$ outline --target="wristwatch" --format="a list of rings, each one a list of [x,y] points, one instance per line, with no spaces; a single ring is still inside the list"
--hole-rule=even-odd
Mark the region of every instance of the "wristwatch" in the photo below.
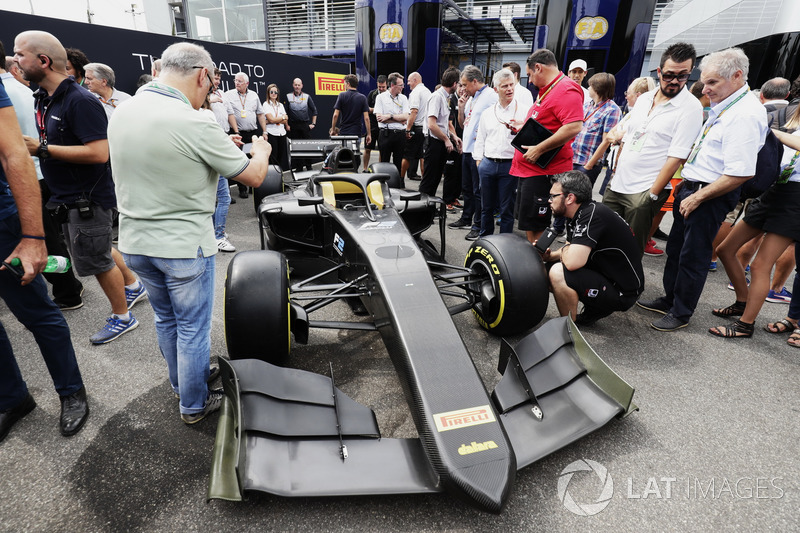
[[[35,155],[41,159],[44,160],[44,159],[48,159],[50,156],[48,145],[41,143],[40,144],[37,149]]]
[[[651,192],[649,192],[649,195],[652,201],[657,201],[659,197],[660,196]]]

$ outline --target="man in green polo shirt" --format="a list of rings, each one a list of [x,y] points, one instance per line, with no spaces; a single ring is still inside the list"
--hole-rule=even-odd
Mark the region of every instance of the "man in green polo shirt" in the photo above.
[[[135,97],[116,110],[109,124],[108,135],[120,216],[119,249],[131,269],[138,274],[147,288],[154,311],[159,346],[168,366],[170,383],[180,398],[180,412],[184,423],[193,424],[219,408],[222,391],[209,391],[206,383],[209,373],[211,319],[214,296],[214,270],[217,248],[212,221],[219,175],[234,179],[248,186],[259,186],[267,173],[270,145],[262,138],[253,136],[252,160],[248,160],[220,128],[212,116],[198,111],[214,86],[210,74],[215,69],[210,56],[202,47],[189,43],[177,43],[167,48],[161,56],[162,70],[159,79],[142,87]]]

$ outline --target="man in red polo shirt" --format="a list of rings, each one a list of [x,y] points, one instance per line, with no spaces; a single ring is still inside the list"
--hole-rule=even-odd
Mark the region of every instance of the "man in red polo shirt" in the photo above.
[[[529,79],[539,90],[539,95],[527,115],[526,119],[532,117],[554,134],[550,138],[534,146],[524,146],[526,153],[515,152],[510,174],[519,177],[516,210],[519,229],[525,231],[530,242],[535,242],[551,222],[551,210],[548,202],[552,176],[572,169],[573,152],[571,146],[573,139],[581,130],[583,122],[583,92],[579,86],[559,70],[555,56],[549,49],[539,49],[529,56],[526,68]],[[546,167],[542,168],[535,163],[541,155],[560,146],[561,150],[557,153]]]

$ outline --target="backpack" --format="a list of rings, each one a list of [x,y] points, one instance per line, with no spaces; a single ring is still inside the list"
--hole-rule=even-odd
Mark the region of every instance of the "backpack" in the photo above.
[[[755,173],[753,177],[743,184],[740,196],[741,201],[751,198],[756,198],[762,194],[772,185],[776,182],[780,174],[780,163],[783,156],[783,145],[774,134],[771,130],[768,130],[764,145],[758,152]]]

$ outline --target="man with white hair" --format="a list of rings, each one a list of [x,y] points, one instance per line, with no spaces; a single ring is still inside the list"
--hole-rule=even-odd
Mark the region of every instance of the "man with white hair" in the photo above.
[[[524,124],[528,110],[514,95],[518,80],[510,69],[503,68],[495,73],[492,84],[499,98],[488,111],[483,114],[479,126],[472,154],[478,169],[480,180],[481,208],[481,222],[480,237],[493,234],[495,225],[494,213],[500,212],[500,233],[509,233],[513,231],[517,178],[509,174],[515,150],[511,143],[517,132]]]
[[[107,65],[100,63],[90,63],[84,66],[86,83],[85,84],[87,89],[98,96],[99,101],[102,103],[106,114],[109,119],[118,105],[122,102],[132,97],[128,94],[115,88],[115,74],[112,68]]]
[[[202,47],[189,43],[176,43],[167,48],[162,55],[162,69],[159,79],[145,86],[112,116],[108,130],[110,149],[120,213],[119,248],[127,262],[147,287],[154,312],[160,350],[167,363],[170,383],[180,398],[181,419],[191,425],[219,408],[222,392],[208,392],[210,336],[214,295],[216,241],[212,222],[219,175],[234,179],[247,186],[259,186],[266,175],[271,147],[265,139],[254,135],[246,141],[252,142],[251,161],[231,142],[211,115],[198,112],[215,85],[211,75],[215,68],[210,56]]]
[[[639,300],[638,306],[665,315],[650,325],[658,331],[673,331],[687,326],[704,287],[712,252],[712,243],[727,213],[731,211],[738,201],[740,187],[755,174],[757,155],[766,140],[767,128],[766,113],[762,104],[750,91],[747,81],[749,60],[740,48],[729,48],[706,56],[700,64],[701,80],[704,84],[703,93],[709,97],[712,107],[707,120],[698,135],[682,171],[683,182],[676,187],[673,212],[674,220],[666,247],[667,259],[663,275],[664,296],[651,300]]]
[[[233,112],[228,118],[232,133],[241,135],[246,143],[253,135],[260,136],[265,135],[266,129],[266,118],[261,102],[256,92],[248,89],[249,83],[249,76],[243,72],[239,72],[234,77],[235,88],[224,93],[224,98],[230,105]],[[239,198],[248,198],[247,187],[238,182]]]

